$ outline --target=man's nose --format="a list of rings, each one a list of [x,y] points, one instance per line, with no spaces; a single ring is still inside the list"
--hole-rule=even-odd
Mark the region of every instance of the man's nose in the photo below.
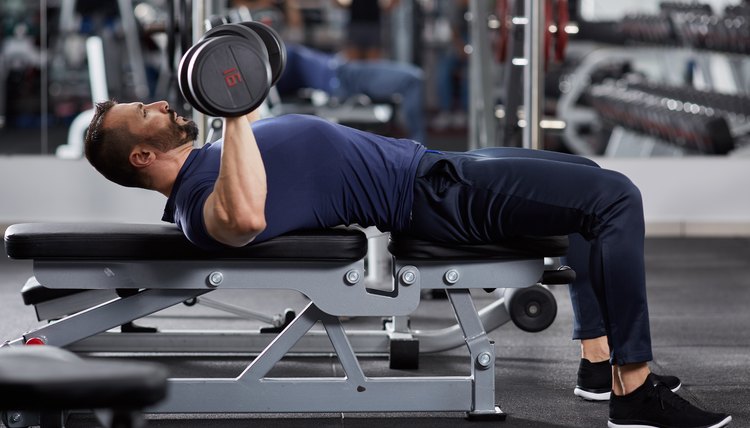
[[[169,104],[165,101],[157,101],[146,106],[146,108],[157,110],[160,112],[167,114],[169,109]]]

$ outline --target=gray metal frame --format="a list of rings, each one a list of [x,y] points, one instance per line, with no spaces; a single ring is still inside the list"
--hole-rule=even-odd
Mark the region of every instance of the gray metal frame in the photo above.
[[[185,330],[162,330],[152,333],[104,332],[78,340],[65,347],[75,352],[156,353],[177,354],[181,353],[200,354],[234,354],[257,355],[275,338],[275,334],[262,332],[258,329],[201,331]],[[409,316],[395,316],[386,322],[383,329],[351,329],[347,332],[354,351],[361,356],[388,356],[391,341],[395,339],[414,339],[419,341],[419,352],[423,354],[441,352],[463,346],[464,340],[460,327],[457,323],[438,329],[412,329],[408,322]],[[116,298],[115,290],[90,290],[58,299],[37,305],[37,313],[41,313],[39,307],[43,306],[46,313],[55,313],[57,318],[94,306],[85,304],[98,294],[105,293],[104,297],[97,305]],[[501,289],[497,290],[495,300],[477,311],[486,332],[492,331],[511,321]],[[331,345],[324,330],[313,328],[297,344],[289,355],[323,355],[331,353]],[[76,311],[59,312],[58,309],[76,307]],[[206,297],[200,296],[197,301],[203,301]]]
[[[395,283],[391,294],[386,295],[367,288],[364,281],[364,260],[359,260],[354,263],[329,261],[274,261],[252,260],[157,260],[141,261],[37,260],[34,264],[34,274],[39,282],[49,288],[76,289],[132,289],[197,290],[210,291],[217,288],[230,289],[288,289],[300,291],[325,311],[333,315],[368,316],[407,315],[415,310],[420,300],[419,287]]]
[[[448,294],[457,317],[463,328],[472,363],[471,373],[465,376],[377,377],[365,376],[343,328],[337,317],[324,313],[311,302],[277,339],[236,378],[206,379],[170,379],[167,401],[147,411],[156,413],[233,412],[318,412],[429,411],[464,411],[474,415],[503,415],[494,402],[494,347],[487,337],[479,321],[468,290],[451,290]],[[346,374],[341,377],[276,378],[267,377],[268,372],[318,321],[322,322]]]
[[[81,330],[81,334],[61,345],[78,352],[153,352],[176,353],[230,353],[257,354],[271,342],[274,334],[263,334],[257,329],[238,331],[163,331],[148,334],[136,333],[105,332],[89,337],[89,330]],[[474,288],[517,287],[532,285],[527,278],[539,277],[538,273],[543,267],[539,261],[507,261],[500,265],[496,262],[463,261],[452,265],[444,265],[440,262],[416,261],[397,264],[398,271],[408,270],[409,266],[418,266],[420,275],[425,278],[419,288],[470,287]],[[408,317],[403,315],[391,317],[384,330],[355,330],[349,332],[355,351],[360,355],[388,355],[391,339],[419,339],[421,353],[439,352],[459,347],[464,343],[459,324],[435,330],[412,330],[407,321]],[[39,319],[59,318],[117,298],[114,288],[89,290],[36,305]],[[66,288],[73,284],[89,283],[94,280],[63,262],[64,267],[36,268],[37,272],[47,272],[41,278],[56,278],[62,283],[55,283],[49,288]],[[510,320],[503,298],[499,298],[477,312],[486,331],[492,331]],[[323,331],[312,330],[295,349],[295,354],[324,354],[330,352],[330,342]],[[103,267],[94,270],[110,277],[115,274],[108,261]],[[447,271],[455,271],[456,281],[453,285],[446,282],[445,277]],[[329,289],[322,284],[318,285],[314,282],[306,284],[318,289]],[[141,316],[146,316],[164,308],[156,308]],[[107,329],[118,326],[106,320]],[[212,302],[208,298],[201,296],[196,300]],[[226,288],[237,288],[231,285],[222,284]],[[259,319],[254,312],[249,318]],[[188,300],[193,295],[180,296]],[[271,288],[267,282],[262,288]],[[225,272],[219,269],[210,273]],[[28,279],[36,283],[36,277]],[[347,272],[358,271],[350,268]]]
[[[10,343],[19,346],[28,338],[37,337],[54,346],[69,346],[83,339],[219,288],[251,289],[272,288],[299,290],[312,302],[259,354],[240,376],[232,378],[171,379],[168,400],[148,411],[173,413],[188,412],[339,412],[462,411],[472,415],[504,417],[495,403],[494,346],[487,337],[483,322],[471,298],[471,288],[524,287],[536,283],[544,269],[544,259],[449,262],[396,259],[394,263],[392,291],[368,290],[364,280],[364,262],[223,260],[173,261],[160,260],[138,261],[38,260],[34,262],[34,273],[39,282],[50,288],[88,288],[98,290],[121,288],[144,289],[135,295],[109,301],[41,327]],[[394,317],[385,334],[407,336],[405,318],[419,303],[421,289],[446,289],[471,360],[471,373],[463,376],[368,377],[361,371],[356,350],[338,319],[337,315]],[[344,377],[269,378],[268,371],[296,345],[304,340],[319,320],[326,331],[316,335],[329,340],[345,371]]]

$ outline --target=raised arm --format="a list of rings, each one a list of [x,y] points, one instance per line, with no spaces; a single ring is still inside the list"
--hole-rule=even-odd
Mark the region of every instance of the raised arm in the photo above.
[[[230,246],[239,247],[248,244],[265,229],[266,224],[265,220],[266,180],[265,170],[255,137],[249,124],[258,119],[258,114],[256,110],[244,117],[226,118],[223,130],[223,144],[219,174],[212,193],[208,197],[203,208],[205,226],[209,235],[218,241]]]

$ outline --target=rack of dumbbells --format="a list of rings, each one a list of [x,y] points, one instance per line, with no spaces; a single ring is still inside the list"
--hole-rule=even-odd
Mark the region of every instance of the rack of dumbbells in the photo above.
[[[713,14],[709,7],[697,8],[687,8],[672,7],[667,13],[672,23],[677,38],[681,44],[698,49],[746,55],[750,53],[750,4],[728,6],[722,15]]]
[[[588,57],[571,78],[573,92],[562,96],[559,107],[573,118],[590,117],[584,114],[588,108],[612,128],[604,153],[609,156],[636,155],[641,156],[709,154],[716,155],[733,155],[750,151],[748,139],[750,132],[750,55],[750,4],[746,3],[726,7],[721,13],[715,13],[709,5],[699,3],[663,2],[657,15],[636,14],[625,16],[616,29],[627,43],[625,48],[609,48]],[[623,79],[604,83],[586,84],[598,69],[614,61],[640,61],[646,59],[653,61],[659,57],[664,71],[660,81]],[[570,123],[566,134],[570,148],[582,154],[594,154],[585,145],[584,140]],[[715,74],[715,62],[721,62],[725,72],[721,77]],[[700,81],[701,91],[692,85]]]
[[[726,155],[737,148],[739,143],[733,134],[732,129],[746,128],[750,120],[750,98],[738,95],[700,91],[690,87],[661,85],[647,82],[634,82],[616,81],[592,86],[588,92],[589,102],[601,117],[613,126],[619,126],[638,133],[656,137],[661,141],[679,148],[682,154]],[[615,151],[619,149],[619,141],[610,138],[610,145],[607,149],[609,154],[616,155]]]

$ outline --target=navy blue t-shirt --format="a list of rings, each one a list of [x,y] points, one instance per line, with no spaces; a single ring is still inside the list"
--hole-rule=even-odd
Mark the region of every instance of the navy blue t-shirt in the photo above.
[[[313,116],[288,115],[255,122],[252,127],[265,166],[267,181],[265,212],[267,227],[253,242],[260,242],[294,230],[327,228],[342,225],[376,226],[383,231],[398,231],[408,226],[413,198],[413,184],[417,166],[426,149],[420,144],[411,140],[388,138],[332,123]],[[203,218],[203,206],[208,196],[212,192],[218,175],[222,142],[218,141],[192,151],[180,171],[166,205],[163,220],[175,223],[193,244],[209,249],[221,247],[206,231]]]

